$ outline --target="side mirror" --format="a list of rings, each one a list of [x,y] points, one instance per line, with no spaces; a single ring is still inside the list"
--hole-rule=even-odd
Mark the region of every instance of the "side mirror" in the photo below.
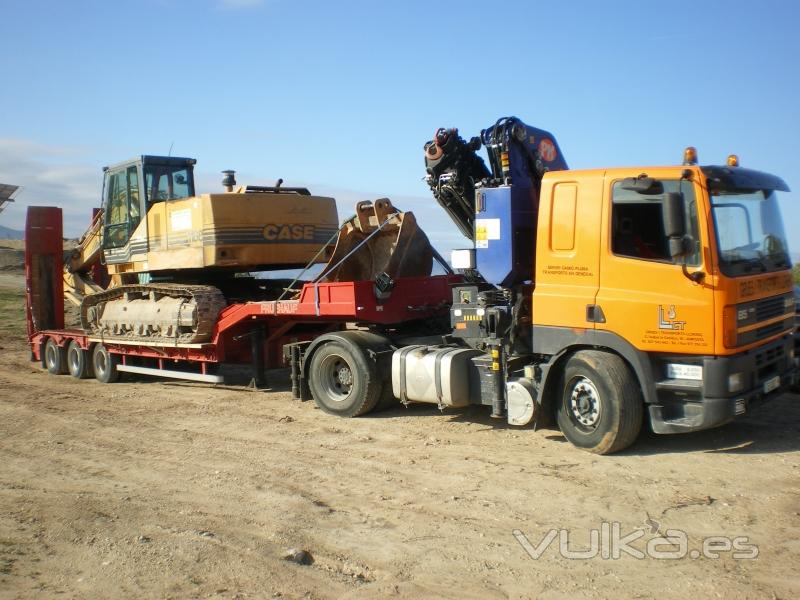
[[[679,237],[685,235],[685,212],[683,194],[672,192],[664,194],[664,199],[662,207],[662,215],[665,233],[668,238]]]
[[[684,199],[682,194],[673,192],[669,192],[664,195],[664,200],[662,206],[662,217],[664,228],[664,232],[669,242],[669,250],[670,254],[673,259],[688,254],[691,250],[691,240],[686,235]]]

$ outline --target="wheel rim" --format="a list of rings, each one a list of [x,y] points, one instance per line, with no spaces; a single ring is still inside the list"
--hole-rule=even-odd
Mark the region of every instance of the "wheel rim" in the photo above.
[[[80,367],[80,363],[78,354],[79,350],[74,349],[70,349],[68,356],[68,363],[70,371],[74,374],[79,372]]]
[[[592,381],[585,377],[576,377],[570,382],[568,400],[570,417],[574,424],[584,431],[593,431],[597,426],[600,420],[602,412],[602,406],[600,396],[595,386]]]
[[[106,369],[107,360],[106,359],[105,353],[99,351],[96,355],[94,363],[95,369],[98,373],[103,374],[105,373]]]
[[[49,369],[55,368],[56,360],[56,350],[54,345],[48,344],[46,348],[46,363]]]
[[[324,358],[319,369],[320,374],[319,381],[322,388],[326,395],[332,400],[336,402],[341,402],[347,399],[351,392],[353,387],[353,374],[350,366],[345,359],[337,355],[331,355]]]

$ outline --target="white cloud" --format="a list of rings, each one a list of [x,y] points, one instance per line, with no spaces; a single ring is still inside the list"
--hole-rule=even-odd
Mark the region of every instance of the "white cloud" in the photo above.
[[[83,232],[91,219],[92,208],[100,204],[102,174],[99,167],[91,165],[82,148],[47,145],[29,140],[0,138],[0,182],[22,186],[14,201],[7,206],[0,215],[0,224],[15,229],[24,229],[26,209],[30,205],[62,207],[63,211],[65,236],[74,237]]]

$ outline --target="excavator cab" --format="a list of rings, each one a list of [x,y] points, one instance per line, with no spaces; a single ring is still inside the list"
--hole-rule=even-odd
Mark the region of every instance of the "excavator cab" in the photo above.
[[[152,203],[195,196],[193,168],[196,161],[190,158],[152,156],[145,155],[135,159],[104,168],[103,204],[104,214],[102,245],[104,249],[120,248],[125,246]]]

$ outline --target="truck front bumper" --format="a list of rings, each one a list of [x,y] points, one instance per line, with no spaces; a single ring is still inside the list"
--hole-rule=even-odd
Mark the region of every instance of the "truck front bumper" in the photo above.
[[[794,355],[794,341],[791,335],[763,347],[731,357],[700,357],[703,367],[703,381],[664,380],[656,383],[657,401],[648,406],[652,430],[659,434],[669,434],[691,432],[720,426],[747,412],[752,406],[775,398],[800,384],[800,379]],[[730,391],[729,377],[737,373],[746,384],[745,390]],[[677,357],[661,357],[660,364],[681,359]]]

